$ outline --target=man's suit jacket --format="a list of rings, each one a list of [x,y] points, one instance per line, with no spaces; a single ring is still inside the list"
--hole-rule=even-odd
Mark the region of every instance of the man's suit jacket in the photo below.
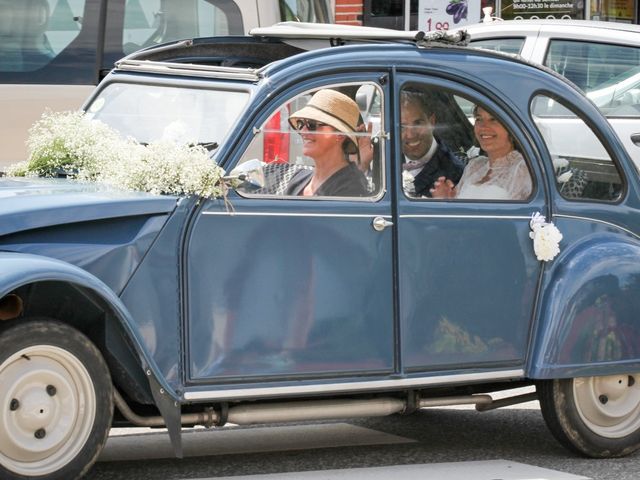
[[[423,196],[432,197],[429,191],[433,186],[434,182],[441,176],[448,178],[456,185],[461,177],[464,169],[464,165],[462,161],[455,156],[446,146],[439,142],[437,150],[431,159],[418,174],[414,178],[415,196]]]

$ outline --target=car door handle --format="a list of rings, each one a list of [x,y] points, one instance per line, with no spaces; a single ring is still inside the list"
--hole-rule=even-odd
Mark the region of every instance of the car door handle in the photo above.
[[[640,133],[633,133],[635,134],[631,134],[630,137],[631,141],[637,146],[640,146]]]
[[[384,218],[380,216],[376,217],[375,217],[372,223],[373,228],[377,231],[383,231],[384,229],[393,225],[393,222],[389,221]]]

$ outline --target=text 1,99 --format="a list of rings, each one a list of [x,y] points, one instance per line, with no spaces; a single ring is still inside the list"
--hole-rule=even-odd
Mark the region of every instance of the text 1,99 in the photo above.
[[[427,22],[428,31],[434,30],[448,30],[449,28],[449,23],[445,21],[441,22],[433,22],[431,18],[428,18],[426,24]]]

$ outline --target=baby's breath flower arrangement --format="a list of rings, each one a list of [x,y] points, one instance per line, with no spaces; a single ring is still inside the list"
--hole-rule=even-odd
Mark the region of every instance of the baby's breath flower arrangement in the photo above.
[[[194,195],[205,197],[218,197],[224,195],[223,170],[212,162],[204,147],[176,143],[170,140],[163,140],[145,145],[140,144],[133,140],[122,138],[119,133],[104,123],[85,117],[82,112],[46,112],[30,130],[28,142],[30,153],[28,161],[13,165],[5,172],[10,176],[32,176],[55,177],[62,174],[85,181],[96,181],[131,190],[136,190],[159,194]]]

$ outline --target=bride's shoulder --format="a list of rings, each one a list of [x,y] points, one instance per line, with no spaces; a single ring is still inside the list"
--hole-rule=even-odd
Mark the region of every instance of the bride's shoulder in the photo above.
[[[520,152],[516,150],[513,150],[507,154],[507,158],[510,162],[515,164],[518,163],[524,163],[525,161],[524,157]]]

